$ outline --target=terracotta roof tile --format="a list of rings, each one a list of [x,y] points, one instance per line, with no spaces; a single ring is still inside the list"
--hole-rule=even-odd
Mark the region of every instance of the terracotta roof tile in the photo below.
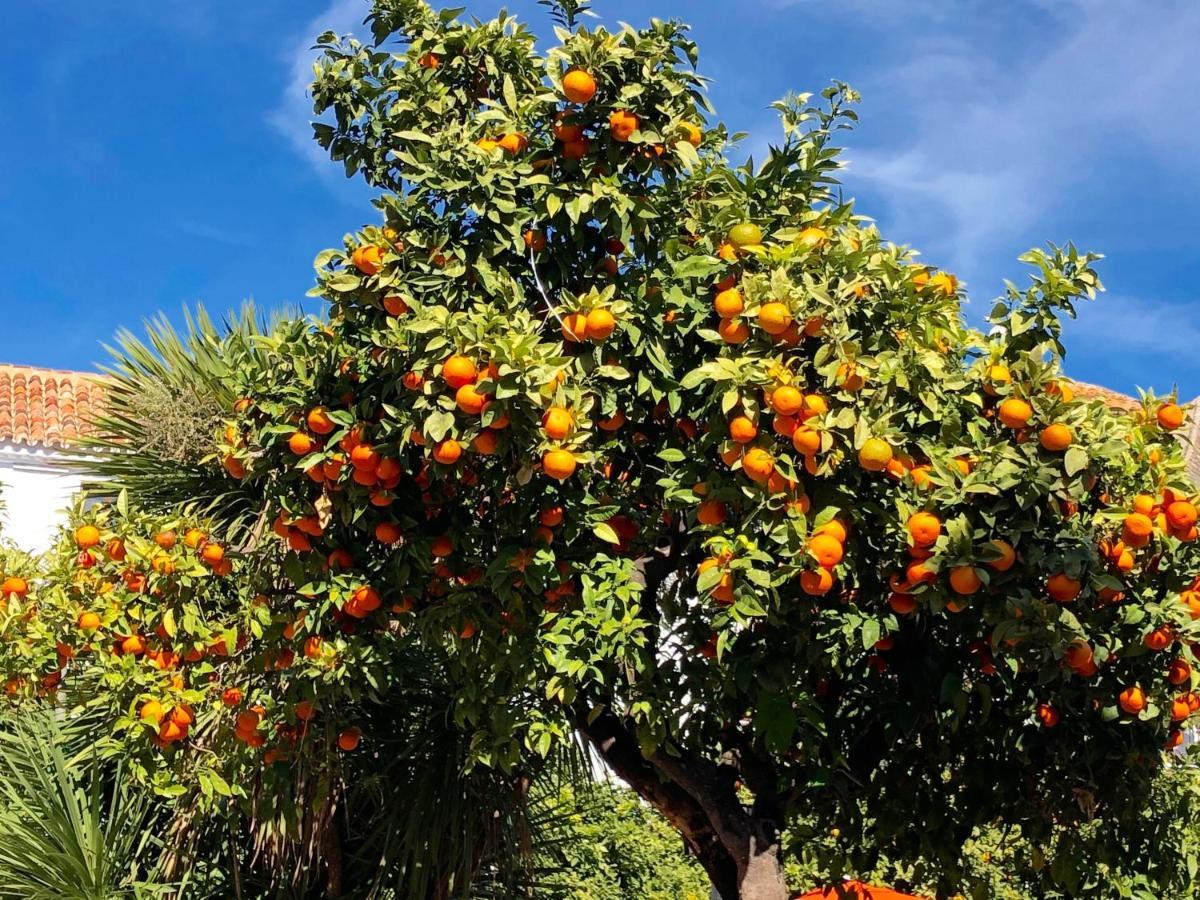
[[[0,441],[59,448],[66,447],[81,436],[94,434],[90,419],[99,412],[104,400],[104,375],[0,364]]]
[[[1140,408],[1141,404],[1137,399],[1101,386],[1072,380],[1071,385],[1077,397],[1086,400],[1103,400],[1109,408],[1127,411],[1132,411]]]

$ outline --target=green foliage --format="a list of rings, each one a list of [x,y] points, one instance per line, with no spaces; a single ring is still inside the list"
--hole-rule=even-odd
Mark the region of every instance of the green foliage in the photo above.
[[[962,850],[994,827],[1017,828],[1045,864],[1030,884],[1078,895],[1146,824],[1163,768],[1164,749],[1196,708],[1200,599],[1193,490],[1154,396],[1135,417],[1073,399],[1062,375],[1058,318],[1100,290],[1094,255],[1056,248],[1027,254],[1034,278],[996,305],[993,336],[965,327],[959,282],[886,239],[838,193],[836,132],[854,123],[856,94],[842,83],[778,103],[784,137],[761,164],[732,165],[727,129],[711,123],[695,46],[680,23],[555,31],[560,44],[540,54],[533,34],[508,16],[470,24],[417,0],[376,0],[371,45],[324,35],[313,90],[319,143],[379,190],[380,219],[316,256],[317,294],[328,302],[329,318],[167,341],[185,378],[221,400],[226,419],[210,450],[229,476],[222,489],[196,484],[205,508],[238,522],[236,589],[216,586],[188,550],[153,601],[129,586],[117,559],[81,559],[67,540],[59,547],[49,616],[34,625],[46,668],[77,607],[95,602],[116,637],[139,623],[202,655],[193,674],[237,683],[260,711],[249,729],[212,697],[212,681],[168,682],[171,703],[208,705],[197,727],[237,772],[264,772],[251,799],[281,833],[315,835],[341,771],[371,777],[333,747],[346,726],[361,728],[365,749],[408,739],[406,715],[385,714],[424,664],[435,670],[456,765],[408,783],[397,772],[376,785],[378,814],[406,783],[427,803],[454,770],[485,772],[483,784],[518,785],[578,731],[606,727],[605,751],[620,756],[639,790],[676,809],[691,848],[719,846],[730,864],[751,835],[818,821],[854,850],[817,845],[807,861],[833,873],[881,854],[946,895],[974,877]],[[161,735],[134,754],[162,790],[175,791],[199,754]],[[115,652],[98,667],[127,710],[118,731],[150,736],[132,712],[149,687],[137,664]],[[449,844],[419,845],[407,810],[371,852],[405,874]],[[128,536],[132,559],[157,586],[153,535],[123,512],[96,514],[103,538]],[[1139,874],[1161,891],[1184,884],[1165,847],[1181,833],[1148,838],[1156,861]],[[127,393],[144,377],[168,379],[144,350],[127,343]],[[145,462],[128,455],[130,488],[164,504],[188,488],[133,481]],[[472,852],[440,872],[442,893],[468,886]],[[1126,518],[1137,503],[1155,515],[1134,535]],[[588,78],[569,103],[563,76],[577,68]],[[180,640],[165,613],[191,609]],[[300,703],[313,703],[319,726],[302,725]],[[708,871],[728,880],[730,868],[710,852]],[[229,659],[208,654],[217,627]],[[554,8],[573,27],[577,3]],[[196,776],[201,793],[226,793]]]
[[[163,824],[148,795],[139,793],[118,767],[110,771],[88,748],[88,731],[96,723],[80,719],[64,722],[52,713],[25,713],[0,720],[0,897],[16,900],[110,900],[167,896],[172,887],[149,878],[166,846],[154,826]]]
[[[628,789],[601,782],[581,792],[566,786],[549,799],[549,806],[567,817],[558,839],[542,855],[559,872],[545,877],[540,890],[547,896],[559,896],[576,900],[705,900],[710,897],[708,881],[702,869],[688,857],[678,834],[653,810]]]
[[[103,497],[124,489],[134,493],[142,510],[163,513],[185,508],[215,515],[223,528],[235,531],[255,512],[246,498],[230,486],[212,452],[213,440],[223,426],[224,414],[239,398],[229,393],[234,383],[231,375],[243,358],[253,358],[257,351],[255,344],[271,326],[247,303],[241,314],[218,326],[203,309],[185,312],[186,331],[180,335],[165,317],[148,323],[144,339],[122,330],[108,349],[112,360],[105,369],[108,378],[104,407],[94,423],[98,433],[85,439],[83,445],[98,452],[81,464],[87,477],[99,479],[93,487]]]

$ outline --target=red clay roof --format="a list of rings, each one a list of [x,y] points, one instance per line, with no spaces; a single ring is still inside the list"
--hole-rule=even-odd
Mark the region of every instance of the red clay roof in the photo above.
[[[1107,406],[1113,409],[1128,411],[1139,409],[1141,405],[1137,399],[1101,386],[1075,381],[1071,381],[1074,392],[1078,398],[1089,400],[1102,399]]]
[[[104,396],[103,375],[0,364],[0,441],[57,448],[66,447],[82,436],[93,434],[95,430],[90,424],[90,419],[100,411]]]

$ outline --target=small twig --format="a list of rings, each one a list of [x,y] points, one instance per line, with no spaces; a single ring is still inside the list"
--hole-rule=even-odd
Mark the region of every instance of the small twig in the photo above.
[[[529,250],[529,260],[536,287],[543,300],[546,305],[547,310],[558,322],[561,327],[564,324],[555,307],[548,295],[543,285],[536,265],[535,252],[531,247]],[[535,229],[537,225],[535,221],[534,225]]]

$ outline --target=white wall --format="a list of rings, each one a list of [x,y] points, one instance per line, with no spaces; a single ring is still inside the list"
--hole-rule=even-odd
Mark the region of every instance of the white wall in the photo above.
[[[52,465],[69,457],[60,451],[0,441],[0,535],[27,551],[37,553],[47,550],[82,484],[81,474]]]

